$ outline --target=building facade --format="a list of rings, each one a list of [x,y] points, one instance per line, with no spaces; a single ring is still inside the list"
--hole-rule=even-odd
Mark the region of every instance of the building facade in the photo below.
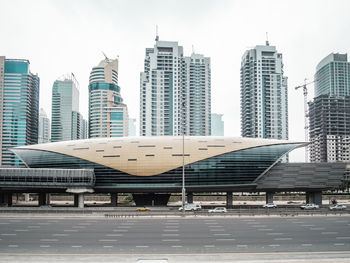
[[[40,108],[39,115],[39,120],[38,139],[38,143],[45,143],[50,142],[50,119],[48,118],[46,113],[44,109],[42,108]]]
[[[212,113],[211,116],[211,135],[214,136],[224,136],[224,121],[222,120],[223,114]]]
[[[339,97],[350,96],[350,63],[347,59],[347,54],[332,53],[323,59],[319,63],[316,68],[315,81],[315,97],[322,95],[337,96]]]
[[[275,46],[270,46],[268,41],[265,46],[257,46],[253,49],[246,51],[242,57],[240,74],[241,98],[241,133],[243,137],[267,138],[282,139],[288,139],[288,94],[287,77],[284,75],[282,54],[278,53]]]
[[[52,90],[52,107],[51,130],[51,141],[54,142],[72,140],[81,139],[81,129],[80,124],[82,117],[79,111],[79,85],[73,73],[63,76],[54,82]]]
[[[19,166],[23,165],[22,161],[8,149],[22,145],[38,144],[38,138],[39,101],[39,77],[31,73],[29,68],[30,64],[28,60],[18,59],[8,59],[4,56],[0,56],[0,147],[1,151],[0,156],[0,166]]]
[[[129,118],[129,129],[128,136],[136,136],[136,119],[134,118]]]
[[[105,59],[100,62],[98,66],[92,68],[89,81],[89,138],[104,137],[119,137],[128,136],[128,112],[127,107],[123,102],[120,92],[120,88],[118,85],[118,59],[113,60],[106,57]]]
[[[178,42],[162,41],[161,42],[157,36],[154,48],[147,48],[144,63],[144,70],[140,75],[140,136],[158,136],[181,135],[183,132],[188,135],[210,135],[211,93],[211,81],[210,58],[197,54],[192,54],[191,57],[184,57],[183,51],[183,47],[178,45]],[[182,129],[184,121],[184,132]]]

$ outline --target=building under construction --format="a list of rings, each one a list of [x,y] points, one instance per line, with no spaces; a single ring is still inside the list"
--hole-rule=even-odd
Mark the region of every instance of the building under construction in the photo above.
[[[350,96],[339,97],[335,96],[322,95],[317,97],[311,102],[309,102],[309,114],[310,158],[310,162],[350,162]]]

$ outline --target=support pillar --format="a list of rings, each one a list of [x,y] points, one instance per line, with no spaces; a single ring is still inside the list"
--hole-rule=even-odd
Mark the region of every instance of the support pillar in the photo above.
[[[50,205],[51,197],[50,193],[47,193],[46,196],[46,204],[49,205]]]
[[[81,193],[79,194],[78,195],[78,207],[80,208],[84,208],[84,195],[85,194]]]
[[[0,193],[0,205],[6,203],[4,201],[5,197],[4,196],[5,194],[4,193]]]
[[[188,192],[187,197],[187,203],[193,203],[193,193],[192,192]]]
[[[12,207],[12,193],[4,193],[4,204],[8,204],[6,205],[10,207],[11,205]]]
[[[111,201],[111,206],[116,207],[117,207],[118,201],[118,193],[110,193]]]
[[[28,193],[24,193],[24,196],[25,202],[29,202],[30,198],[30,194]]]
[[[306,200],[306,204],[314,202],[312,200],[311,193],[310,192],[306,192],[305,194]]]
[[[39,193],[38,204],[40,206],[46,205],[46,193]]]
[[[266,192],[266,204],[271,203],[273,203],[274,192]]]
[[[322,205],[322,192],[320,191],[316,191],[318,192],[313,192],[313,202],[317,205]]]
[[[226,197],[226,208],[231,208],[233,203],[233,199],[232,192],[227,192]]]
[[[74,207],[78,207],[79,199],[78,198],[78,194],[74,194]]]

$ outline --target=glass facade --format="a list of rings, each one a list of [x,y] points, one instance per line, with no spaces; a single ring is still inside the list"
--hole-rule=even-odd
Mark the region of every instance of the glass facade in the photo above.
[[[226,153],[186,165],[185,168],[186,186],[198,187],[221,186],[227,187],[253,184],[255,179],[278,160],[282,156],[301,144],[277,144],[279,145],[263,146],[257,147]],[[81,159],[74,157],[52,152],[28,149],[14,149],[14,152],[22,158],[30,168],[59,168],[72,169],[85,168],[94,169],[96,180],[95,189],[111,188],[120,189],[129,189],[153,187],[158,189],[167,188],[176,188],[180,189],[182,184],[182,167],[177,168],[158,175],[150,176],[136,176]],[[183,158],[179,154],[176,158]],[[107,156],[110,157],[118,157],[116,156]]]

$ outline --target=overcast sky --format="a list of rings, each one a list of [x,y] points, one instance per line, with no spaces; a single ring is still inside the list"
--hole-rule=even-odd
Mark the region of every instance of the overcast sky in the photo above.
[[[267,31],[270,45],[276,45],[278,52],[283,54],[284,69],[289,83],[289,138],[293,140],[304,141],[303,104],[302,90],[295,91],[293,87],[303,84],[305,78],[312,80],[318,62],[331,52],[350,53],[350,1],[294,0],[258,1],[194,0],[73,0],[32,1],[24,0],[0,0],[0,54],[10,58],[22,58],[30,60],[32,73],[38,73],[40,80],[40,105],[51,116],[51,95],[53,82],[63,74],[73,72],[80,84],[80,110],[84,117],[88,118],[88,81],[91,68],[99,63],[103,58],[102,51],[112,58],[119,56],[119,83],[124,101],[128,106],[130,117],[139,120],[139,76],[143,68],[146,47],[153,47],[155,37],[156,25],[158,25],[160,40],[177,41],[183,48],[186,56],[191,54],[193,44],[195,52],[211,57],[212,81],[212,112],[224,114],[225,136],[240,136],[240,64],[243,53],[248,49],[265,43]],[[303,151],[296,151],[290,158],[295,161],[303,161]],[[309,100],[313,99],[313,85],[309,85]]]

